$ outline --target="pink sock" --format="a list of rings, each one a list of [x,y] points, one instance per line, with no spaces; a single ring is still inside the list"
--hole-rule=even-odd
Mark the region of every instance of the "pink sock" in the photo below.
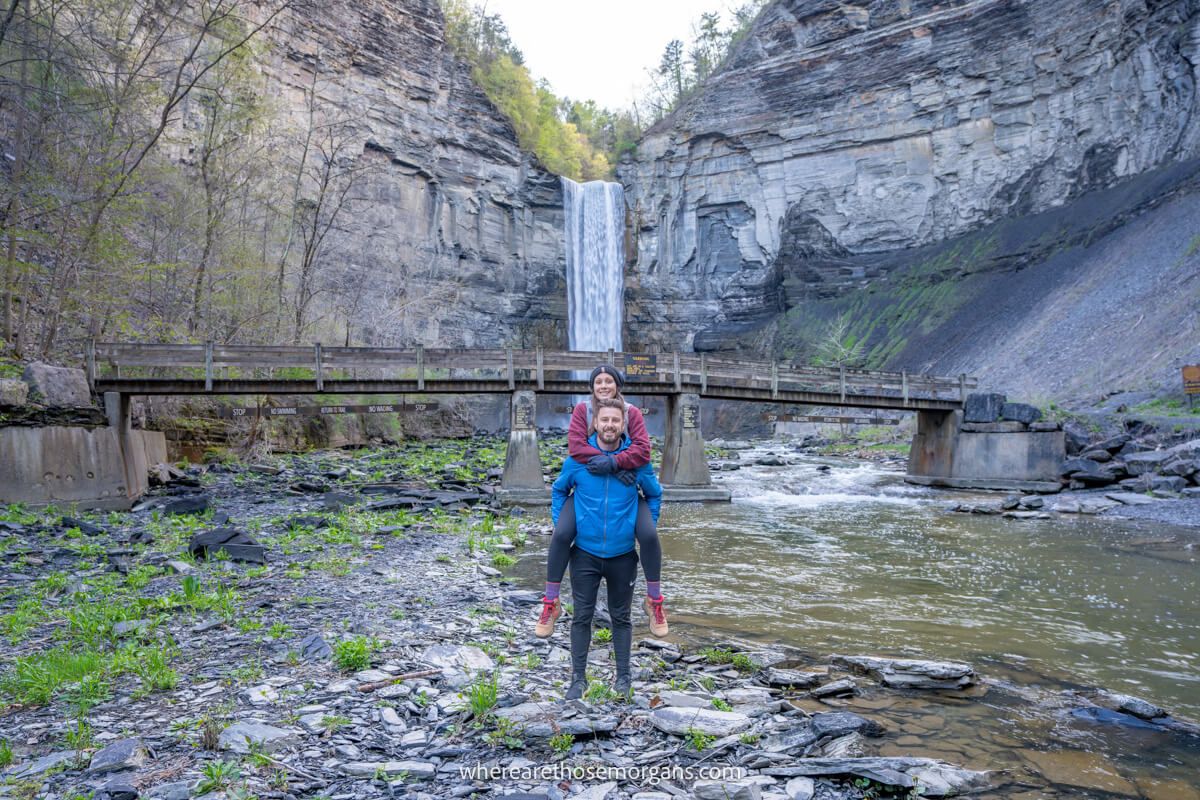
[[[647,581],[647,596],[656,601],[662,599],[661,590],[659,581]]]
[[[558,598],[560,593],[560,583],[554,582],[546,582],[545,587],[545,599],[552,601]]]

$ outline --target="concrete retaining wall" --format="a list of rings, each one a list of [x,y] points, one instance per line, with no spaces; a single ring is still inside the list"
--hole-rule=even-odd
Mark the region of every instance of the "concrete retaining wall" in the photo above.
[[[919,412],[918,429],[913,439],[906,481],[917,484],[952,487],[1053,492],[1061,488],[1059,473],[1065,457],[1065,437],[1062,431],[1027,431],[988,432],[960,430],[962,413]]]
[[[148,488],[147,470],[149,465],[166,462],[165,436],[160,432],[133,430],[125,434],[128,459],[123,451],[121,437],[116,429],[109,427],[93,428],[53,426],[49,427],[0,427],[0,503],[19,502],[32,504],[71,503],[93,508],[126,508]]]

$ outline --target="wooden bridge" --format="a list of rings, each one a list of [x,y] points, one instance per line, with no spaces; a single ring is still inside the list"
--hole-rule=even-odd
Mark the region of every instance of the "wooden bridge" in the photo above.
[[[677,353],[568,352],[537,349],[451,349],[249,345],[89,343],[85,356],[88,379],[95,392],[104,394],[114,423],[128,428],[128,399],[135,395],[177,395],[512,394],[512,426],[504,487],[543,489],[541,469],[536,457],[535,393],[582,395],[590,391],[585,376],[598,363],[611,363],[626,372],[625,395],[666,395],[669,404],[661,475],[665,485],[711,487],[701,436],[699,406],[700,398],[831,407],[865,408],[947,413],[960,409],[978,380],[962,375],[952,377],[843,368],[800,367],[776,362],[756,362],[724,355]]]

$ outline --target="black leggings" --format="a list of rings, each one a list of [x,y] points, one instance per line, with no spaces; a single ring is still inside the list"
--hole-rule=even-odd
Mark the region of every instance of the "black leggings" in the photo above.
[[[612,621],[612,639],[617,677],[628,676],[630,669],[630,652],[632,636],[631,611],[633,588],[636,578],[638,555],[632,550],[623,555],[610,558],[599,558],[575,547],[570,560],[574,608],[571,631],[571,656],[573,680],[585,676],[592,629],[593,616],[601,580],[607,581],[608,610]]]
[[[549,546],[547,557],[547,582],[561,583],[571,556],[572,545],[576,537],[576,522],[574,508],[574,496],[570,495],[564,503]],[[645,498],[639,496],[635,531],[643,572],[647,581],[660,581],[662,557],[661,546],[654,521]]]

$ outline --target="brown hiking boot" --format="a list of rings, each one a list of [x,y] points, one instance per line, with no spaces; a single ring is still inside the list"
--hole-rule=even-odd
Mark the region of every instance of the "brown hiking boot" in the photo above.
[[[667,636],[669,630],[665,612],[664,597],[654,600],[647,595],[644,600],[644,607],[649,618],[649,625],[651,633],[656,637],[661,638]]]
[[[556,598],[552,601],[543,598],[542,601],[543,606],[538,621],[535,626],[535,635],[540,638],[547,638],[551,636],[553,632],[555,624],[561,613],[562,608],[559,598]]]

